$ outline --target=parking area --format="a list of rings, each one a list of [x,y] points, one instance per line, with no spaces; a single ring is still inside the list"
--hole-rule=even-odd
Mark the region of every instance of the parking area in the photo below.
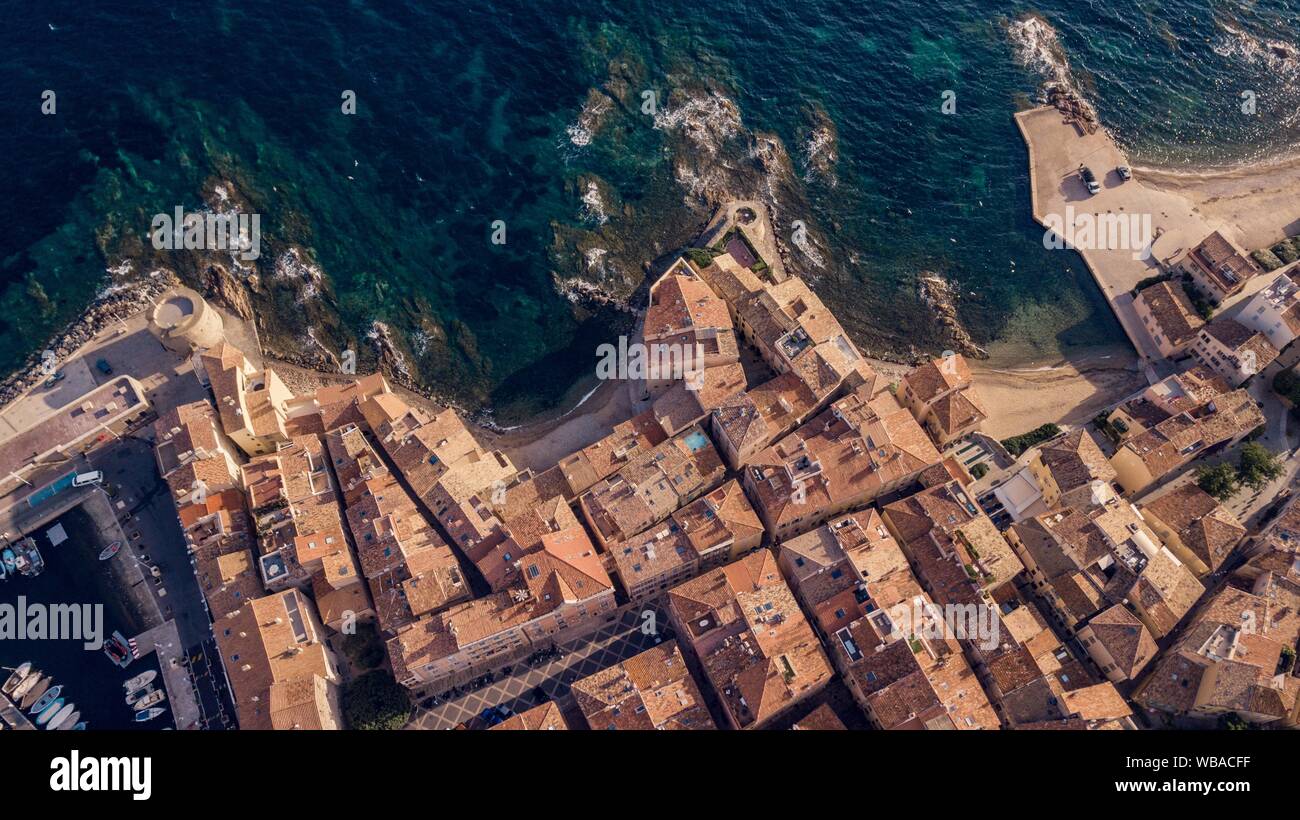
[[[546,701],[553,700],[559,702],[567,717],[573,711],[568,699],[570,686],[574,681],[625,660],[673,636],[666,614],[656,601],[624,610],[619,618],[587,636],[558,645],[559,656],[531,665],[516,664],[508,676],[501,677],[478,689],[435,704],[428,708],[418,707],[406,729],[451,729],[462,723],[468,724],[486,709],[503,706],[513,712],[520,712]],[[658,634],[643,633],[643,611],[653,611]]]

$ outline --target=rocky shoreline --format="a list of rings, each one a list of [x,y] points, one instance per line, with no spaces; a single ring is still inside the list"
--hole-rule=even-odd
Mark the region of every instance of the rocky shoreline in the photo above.
[[[58,367],[77,351],[114,323],[128,319],[149,308],[160,294],[179,283],[175,275],[167,270],[156,270],[132,284],[112,287],[104,292],[76,319],[48,343],[46,350],[39,355],[34,355],[18,370],[0,382],[0,405],[6,405],[49,376],[44,360],[49,358],[45,353],[53,353],[52,360]]]

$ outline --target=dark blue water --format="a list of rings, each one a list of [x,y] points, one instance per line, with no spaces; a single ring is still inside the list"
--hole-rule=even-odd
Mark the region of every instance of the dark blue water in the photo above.
[[[153,8],[116,3],[9,4],[0,40],[0,225],[0,369],[11,370],[109,286],[132,283],[160,262],[144,238],[152,214],[199,206],[217,184],[232,186],[263,217],[263,257],[250,276],[266,346],[277,355],[311,353],[316,340],[333,353],[350,347],[372,362],[375,322],[391,328],[404,364],[429,389],[512,421],[555,403],[592,369],[595,348],[627,325],[621,313],[572,294],[574,281],[624,299],[641,284],[644,263],[687,242],[725,193],[769,195],[784,232],[797,218],[807,225],[812,251],[794,258],[864,348],[881,355],[942,348],[945,341],[918,297],[916,274],[935,270],[958,283],[961,317],[978,342],[1011,341],[1033,357],[1122,337],[1078,261],[1044,251],[1029,216],[1025,152],[1011,118],[1049,78],[1071,83],[1089,99],[1138,164],[1202,167],[1262,159],[1291,151],[1297,141],[1297,61],[1271,45],[1299,40],[1297,0],[1250,2],[1036,2],[878,0],[870,3],[802,2],[346,2],[289,4],[175,3]],[[324,279],[304,290],[313,272],[275,266],[276,258],[298,248]],[[1258,116],[1234,116],[1244,87],[1258,92]],[[782,146],[761,170],[754,158],[756,144]],[[356,116],[339,112],[344,89],[358,94]],[[57,114],[41,116],[41,93],[57,93]],[[489,242],[494,220],[506,224],[506,244]],[[956,93],[956,115],[939,110],[944,91]],[[1050,29],[1025,28],[1032,9]],[[654,94],[655,114],[641,110],[647,91]],[[179,263],[182,279],[201,275]]]
[[[136,635],[146,626],[127,605],[113,576],[111,563],[96,560],[102,545],[96,538],[96,529],[87,515],[78,508],[33,533],[47,564],[43,573],[35,577],[14,575],[0,582],[0,600],[13,604],[21,596],[28,605],[100,604],[103,608],[102,637],[106,641],[116,629],[128,636]],[[26,661],[64,687],[59,696],[75,704],[88,730],[125,729],[159,730],[173,725],[170,711],[146,723],[135,724],[133,710],[125,704],[122,682],[147,669],[159,670],[156,654],[133,661],[125,670],[114,665],[102,650],[87,650],[83,640],[31,640],[0,641],[0,679],[7,679],[11,670]],[[56,524],[62,524],[69,539],[53,547],[45,533]],[[154,680],[157,687],[162,685],[160,677]]]

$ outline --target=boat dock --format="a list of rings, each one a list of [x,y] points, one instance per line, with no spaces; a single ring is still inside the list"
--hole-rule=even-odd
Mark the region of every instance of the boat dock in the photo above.
[[[7,695],[0,695],[0,718],[5,724],[4,729],[21,730],[35,730],[35,727],[22,712],[20,708],[13,703]]]
[[[167,698],[165,705],[171,712],[177,729],[199,728],[203,720],[188,667],[185,663],[184,651],[175,621],[169,620],[134,637],[140,655],[145,655],[152,651],[157,653]]]

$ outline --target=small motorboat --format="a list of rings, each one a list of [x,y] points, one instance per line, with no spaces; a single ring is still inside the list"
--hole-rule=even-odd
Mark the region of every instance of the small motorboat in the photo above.
[[[62,709],[65,703],[64,699],[57,698],[36,716],[35,722],[37,726],[44,726]]]
[[[126,638],[118,631],[114,631],[112,638],[104,643],[103,650],[114,664],[122,668],[127,668],[134,658]]]
[[[45,569],[45,562],[33,539],[27,538],[20,544],[15,563],[17,571],[24,576],[34,577],[40,574]]]
[[[0,688],[4,694],[11,694],[16,688],[28,675],[31,672],[32,666],[31,662],[24,662],[17,667],[10,676]]]
[[[85,730],[87,725],[85,721],[80,721],[70,728],[73,730]]]
[[[147,722],[163,714],[166,710],[160,707],[154,707],[138,712],[134,716],[134,722]]]
[[[19,705],[20,709],[27,709],[46,692],[52,681],[50,677],[37,674],[30,677],[20,685],[19,690],[27,690],[20,695],[22,699]],[[14,693],[18,696],[19,692]]]
[[[139,712],[156,706],[167,698],[164,690],[152,690],[145,695],[132,705],[133,710]]]
[[[75,711],[56,727],[59,731],[73,730],[79,721],[80,715],[79,711]]]
[[[40,671],[33,669],[17,686],[10,694],[10,698],[15,704],[19,704],[37,685],[44,677]]]
[[[122,541],[115,541],[110,544],[101,551],[98,557],[100,561],[108,560],[115,556],[120,550],[122,546]]]
[[[134,706],[154,691],[153,686],[148,686],[134,691],[127,694],[124,701],[127,705]]]
[[[73,714],[77,712],[75,704],[71,703],[66,703],[49,721],[45,726],[46,730],[55,730]]]
[[[5,580],[8,574],[3,565],[3,561],[0,561],[0,580]]]
[[[17,557],[15,552],[10,548],[5,548],[0,554],[0,560],[7,572],[12,573],[17,571]]]
[[[48,690],[36,700],[34,704],[29,710],[29,714],[38,715],[57,699],[63,688],[62,685],[56,685]]]
[[[129,679],[123,683],[124,690],[129,693],[142,688],[154,680],[157,674],[157,670],[147,670]]]

